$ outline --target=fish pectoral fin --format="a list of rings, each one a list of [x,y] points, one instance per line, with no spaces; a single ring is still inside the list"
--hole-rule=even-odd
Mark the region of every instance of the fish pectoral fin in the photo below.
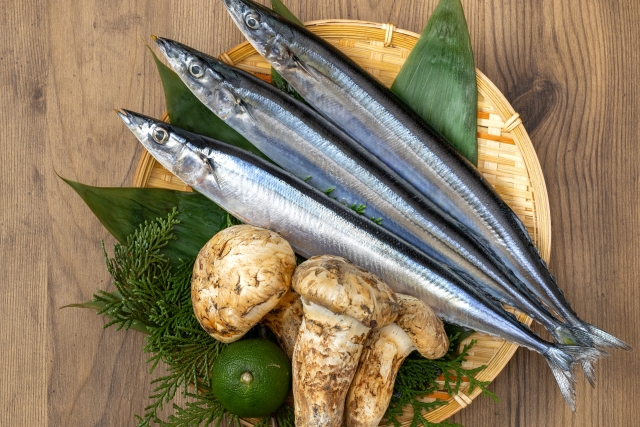
[[[243,110],[247,115],[253,123],[253,124],[257,126],[258,124],[257,120],[256,119],[250,110],[247,104],[243,102],[241,102],[241,106]]]
[[[297,67],[306,74],[312,78],[317,81],[319,81],[319,79],[316,74],[315,72],[311,71],[311,69],[304,64],[297,56],[293,56],[293,59]]]
[[[221,186],[217,175],[216,168],[211,158],[204,153],[201,152],[200,155],[201,159],[208,169],[215,182],[219,189],[221,189]]]
[[[210,167],[211,174],[218,188],[221,189],[221,187],[218,176],[217,175],[216,169],[211,159],[207,158],[206,160]]]
[[[218,178],[217,174],[214,169],[212,172],[212,175],[215,182],[219,189],[221,189],[221,186],[219,181]]]

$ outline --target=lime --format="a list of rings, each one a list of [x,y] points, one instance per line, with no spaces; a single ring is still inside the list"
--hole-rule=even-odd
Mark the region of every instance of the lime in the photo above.
[[[291,385],[291,364],[285,353],[274,343],[266,339],[257,338],[239,341],[231,344],[219,354],[213,366],[212,373],[212,390],[224,408],[233,414],[243,417],[263,417],[269,415],[281,406],[289,392]]]

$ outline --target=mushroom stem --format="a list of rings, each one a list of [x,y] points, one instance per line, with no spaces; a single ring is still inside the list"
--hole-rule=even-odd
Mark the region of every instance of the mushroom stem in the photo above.
[[[305,426],[340,426],[342,422],[345,398],[356,370],[363,346],[370,329],[357,320],[349,316],[336,314],[326,308],[302,298],[304,309],[304,315],[297,344],[293,356],[293,393],[296,404],[295,409],[296,425]]]
[[[374,330],[369,335],[360,359],[359,365],[352,381],[346,400],[345,424],[349,427],[369,427],[378,426],[389,404],[393,391],[395,380],[399,369],[405,359],[415,348],[411,338],[396,323]]]
[[[450,345],[441,320],[435,314],[425,303],[413,297],[397,294],[400,311],[395,323],[373,330],[368,338],[346,399],[345,422],[348,427],[378,426],[390,402],[397,373],[404,360],[413,350],[417,350],[426,358],[435,359],[443,356]]]
[[[291,361],[293,354],[303,316],[303,306],[299,295],[295,292],[291,290],[284,295],[279,304],[260,321],[265,325],[275,334],[281,347],[285,352]]]

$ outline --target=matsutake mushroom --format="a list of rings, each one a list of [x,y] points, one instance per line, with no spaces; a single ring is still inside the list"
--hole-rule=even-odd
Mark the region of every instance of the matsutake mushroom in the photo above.
[[[293,391],[295,407],[295,422],[297,426],[340,426],[343,419],[344,402],[366,338],[371,328],[387,325],[394,321],[399,311],[394,292],[376,276],[342,258],[333,256],[321,256],[312,258],[298,266],[294,274],[292,286],[300,294],[303,306],[304,315],[293,354]]]
[[[416,298],[407,295],[397,294],[400,312],[395,322],[372,331],[365,345],[358,367],[347,396],[345,407],[345,422],[348,427],[378,426],[390,402],[397,373],[402,363],[411,352],[416,350],[429,359],[436,359],[445,355],[449,347],[449,341],[442,322],[428,305]]]
[[[229,343],[239,339],[264,316],[277,305],[290,288],[292,275],[296,265],[295,254],[287,241],[274,232],[249,225],[238,225],[221,230],[203,247],[197,257],[194,267],[191,286],[192,303],[196,317],[204,329],[214,338],[222,342]]]

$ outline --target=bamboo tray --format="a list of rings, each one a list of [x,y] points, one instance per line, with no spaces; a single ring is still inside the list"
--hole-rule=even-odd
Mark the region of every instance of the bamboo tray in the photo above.
[[[501,93],[481,72],[477,70],[478,95],[478,120],[479,170],[524,223],[544,260],[549,261],[551,238],[551,230],[548,197],[542,172],[533,147],[519,117]],[[309,30],[324,38],[353,59],[386,86],[390,86],[420,35],[396,28],[393,24],[385,24],[347,20],[322,20],[305,23]],[[464,367],[470,368],[487,365],[476,378],[483,381],[492,381],[506,365],[519,346],[477,332],[460,345],[474,339],[478,342],[472,349]],[[145,151],[139,163],[134,179],[134,186],[190,191],[189,187],[162,167]],[[220,59],[270,81],[270,66],[254,49],[249,43],[245,42],[220,55]],[[451,398],[444,392],[436,392],[425,399],[444,399],[448,403],[429,413],[427,417],[432,422],[442,421],[468,405],[480,392],[479,388],[470,394],[466,393],[469,383],[464,382],[458,395]],[[402,419],[403,425],[409,426],[412,418],[411,408],[406,408]],[[520,321],[530,325],[532,320],[521,313],[517,313]],[[253,427],[255,420],[243,420],[243,424]]]

